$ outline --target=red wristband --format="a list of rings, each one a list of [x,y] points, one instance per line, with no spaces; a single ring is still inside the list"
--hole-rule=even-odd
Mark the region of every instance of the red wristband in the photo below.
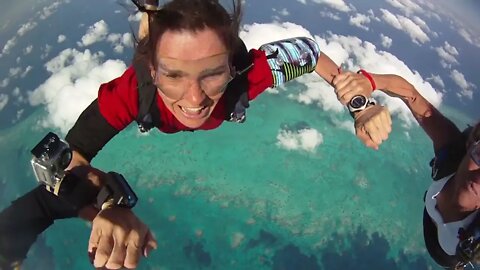
[[[370,82],[372,87],[372,93],[375,89],[376,91],[376,85],[374,80],[370,73],[369,73],[363,69],[361,69],[356,73],[361,74],[367,78]]]

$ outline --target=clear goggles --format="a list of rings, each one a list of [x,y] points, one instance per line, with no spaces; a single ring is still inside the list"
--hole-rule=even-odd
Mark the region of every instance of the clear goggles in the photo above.
[[[155,70],[154,84],[167,97],[175,100],[179,100],[183,98],[186,92],[193,87],[201,89],[208,97],[214,97],[219,95],[224,92],[228,84],[232,81],[235,76],[235,71],[229,62],[229,53],[223,53],[216,55],[196,60],[183,60],[165,57],[161,57],[157,58],[157,66]]]

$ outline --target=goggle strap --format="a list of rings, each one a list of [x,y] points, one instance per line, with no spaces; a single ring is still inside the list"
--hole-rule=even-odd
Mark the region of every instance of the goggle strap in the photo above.
[[[242,70],[238,71],[236,71],[237,76],[238,75],[241,75],[246,72],[250,70],[254,65],[252,62],[251,64]]]

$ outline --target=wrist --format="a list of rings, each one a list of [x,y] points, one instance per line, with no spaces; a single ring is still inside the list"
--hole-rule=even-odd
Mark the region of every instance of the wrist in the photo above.
[[[370,83],[372,88],[372,92],[377,89],[377,86],[374,77],[370,73],[363,69],[361,69],[357,71],[357,74],[361,74],[362,75],[369,80]]]
[[[99,192],[96,198],[96,204],[97,208],[102,209],[110,207],[114,205],[117,206],[127,208],[133,208],[137,202],[138,198],[124,177],[120,174],[113,172],[109,172],[107,176],[106,182]]]

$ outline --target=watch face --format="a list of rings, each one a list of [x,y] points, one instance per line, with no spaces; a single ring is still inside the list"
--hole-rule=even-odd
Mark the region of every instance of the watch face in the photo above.
[[[367,102],[367,101],[366,97],[361,95],[356,95],[358,96],[354,96],[350,102],[350,106],[355,109],[358,109],[364,106]]]

